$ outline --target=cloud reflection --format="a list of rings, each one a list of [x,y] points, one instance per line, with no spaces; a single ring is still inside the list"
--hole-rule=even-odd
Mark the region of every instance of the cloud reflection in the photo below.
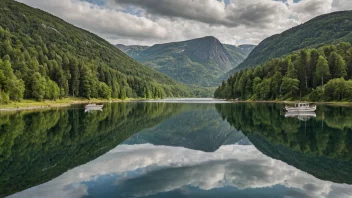
[[[73,169],[56,178],[49,182],[16,194],[11,197],[80,197],[89,194],[89,190],[95,186],[87,186],[86,183],[99,183],[101,178],[108,176],[113,178],[113,182],[109,185],[115,193],[122,195],[140,197],[178,190],[188,186],[194,187],[203,190],[219,189],[227,187],[232,187],[240,190],[272,187],[276,185],[281,185],[287,188],[284,193],[285,197],[352,197],[352,185],[338,184],[317,179],[312,176],[282,162],[268,157],[259,152],[253,145],[233,145],[223,146],[214,153],[207,153],[178,147],[158,146],[144,144],[142,145],[120,145],[106,154],[87,164]]]

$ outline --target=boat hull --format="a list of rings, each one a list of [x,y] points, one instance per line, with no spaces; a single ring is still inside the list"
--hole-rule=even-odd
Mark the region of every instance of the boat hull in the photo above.
[[[316,110],[316,106],[312,106],[312,107],[299,108],[291,107],[285,107],[285,110],[288,112],[314,112]]]

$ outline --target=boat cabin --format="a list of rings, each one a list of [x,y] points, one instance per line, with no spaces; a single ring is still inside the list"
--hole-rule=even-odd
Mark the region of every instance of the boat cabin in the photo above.
[[[295,106],[296,108],[305,107],[309,107],[309,103],[296,103]]]

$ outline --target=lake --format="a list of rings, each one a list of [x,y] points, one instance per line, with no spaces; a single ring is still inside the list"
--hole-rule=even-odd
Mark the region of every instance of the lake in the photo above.
[[[327,197],[331,198],[352,197],[352,108],[319,105],[315,115],[285,115],[282,104],[231,103],[206,99],[208,100],[172,100],[119,103],[105,104],[103,111],[84,112],[82,105],[52,110],[43,110],[28,112],[0,113],[0,197],[8,196],[12,198],[45,197],[147,197],[152,198],[169,197],[309,197]]]

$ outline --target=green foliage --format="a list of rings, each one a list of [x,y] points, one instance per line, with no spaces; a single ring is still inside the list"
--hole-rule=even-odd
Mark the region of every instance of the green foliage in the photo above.
[[[2,92],[2,97],[0,97],[0,103],[7,103],[8,101],[9,100],[20,101],[23,97],[25,89],[24,81],[17,78],[12,68],[9,58],[9,56],[4,56],[4,60],[3,62],[1,58],[0,61],[0,92]]]
[[[144,97],[144,89],[148,88],[150,98],[156,97],[192,97],[191,88],[176,82],[163,74],[138,63],[104,40],[93,34],[73,26],[56,17],[42,11],[11,0],[1,0],[0,5],[0,91],[3,96],[7,95],[9,99],[18,101],[24,98],[32,98],[38,100],[64,98],[69,96],[91,98],[111,98]]]
[[[45,93],[45,85],[46,83],[45,78],[44,78],[39,74],[41,73],[35,72],[30,78],[30,84],[31,86],[29,91],[32,97],[33,98],[39,101],[41,101],[44,99]]]
[[[284,77],[282,81],[281,88],[286,99],[287,98],[291,98],[295,96],[294,94],[296,94],[299,89],[299,85],[300,81],[297,79],[292,78],[288,77]]]
[[[296,79],[298,77],[296,69],[294,65],[291,60],[291,58],[288,58],[288,63],[287,74],[286,74],[288,78]]]
[[[271,79],[269,78],[264,79],[261,83],[259,83],[256,87],[258,92],[255,93],[258,93],[260,99],[264,99],[264,100],[268,98],[270,93]]]
[[[205,37],[186,41],[160,44],[149,47],[141,46],[135,46],[115,45],[117,47],[136,60],[167,75],[173,79],[186,84],[195,85],[200,85],[204,87],[209,87],[217,85],[220,81],[219,78],[223,77],[225,73],[234,68],[246,58],[254,46],[245,46],[239,47],[223,44],[217,39],[213,37]]]
[[[347,71],[346,64],[344,60],[341,55],[340,55],[336,52],[332,52],[331,54],[330,52],[329,63],[329,67],[332,72],[332,76],[333,78],[346,77],[347,75]]]
[[[321,79],[321,85],[323,86],[325,81],[330,78],[331,74],[330,73],[328,62],[323,56],[319,56],[318,61],[316,66],[315,75],[315,82],[319,82],[318,78],[319,79]]]
[[[352,38],[351,34],[352,30],[352,11],[345,11],[341,12],[337,12],[319,16],[307,22],[292,28],[280,34],[274,35],[262,41],[240,65],[235,70],[237,71],[253,67],[262,64],[271,59],[280,57],[301,49],[308,48],[316,48],[325,45],[335,44],[341,42],[352,42]],[[327,49],[325,57],[329,57],[329,49]],[[340,46],[348,49],[350,46],[346,45],[344,46]],[[233,74],[236,71],[232,71]]]
[[[304,49],[293,53],[280,59],[272,59],[261,65],[254,68],[241,71],[230,77],[226,82],[224,81],[217,89],[214,94],[214,98],[220,98],[233,99],[238,98],[244,100],[248,99],[277,100],[292,100],[306,98],[315,101],[328,101],[335,100],[352,101],[351,93],[348,92],[351,89],[349,80],[352,76],[349,75],[347,66],[352,58],[352,48],[350,44],[345,42],[338,45],[323,46],[317,49]],[[324,84],[328,82],[329,86]],[[330,91],[323,91],[327,89]]]

